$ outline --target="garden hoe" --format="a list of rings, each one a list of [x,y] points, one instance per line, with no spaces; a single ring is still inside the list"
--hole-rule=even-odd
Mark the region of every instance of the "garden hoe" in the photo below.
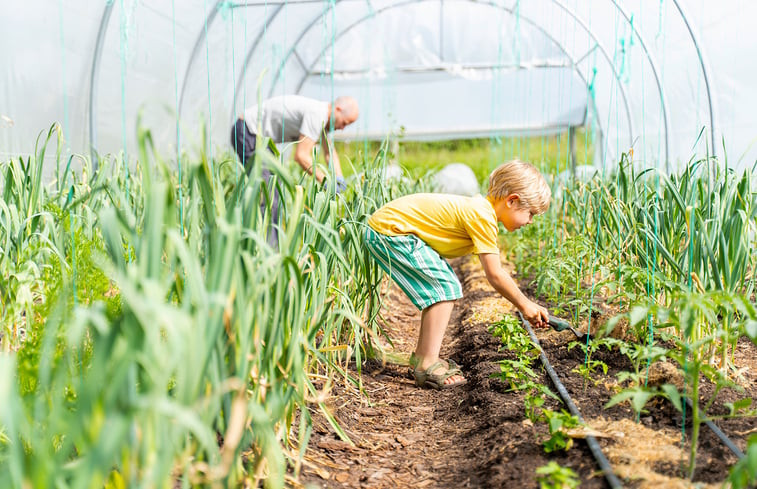
[[[585,343],[592,340],[590,334],[580,333],[574,328],[566,321],[555,317],[549,314],[549,325],[555,330],[559,332],[568,329],[574,334],[579,342]]]

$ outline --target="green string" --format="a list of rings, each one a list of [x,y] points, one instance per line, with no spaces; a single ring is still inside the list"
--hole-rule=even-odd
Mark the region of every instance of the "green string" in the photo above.
[[[332,53],[330,71],[330,81],[331,95],[330,100],[332,101],[332,117],[336,108],[333,107],[333,101],[335,100],[334,93],[334,80],[335,58],[336,57],[335,50],[336,27],[335,6],[335,0],[328,0],[329,6],[331,13],[331,47]],[[329,133],[333,135],[334,127],[334,118],[330,117],[330,124]]]
[[[563,106],[565,82],[565,70],[560,68],[559,75],[559,79],[558,114],[563,113]],[[562,133],[557,133],[557,144],[558,148],[555,166],[555,172],[557,173],[559,182],[562,148]],[[561,242],[565,237],[563,227],[557,227],[557,221],[553,221],[553,229],[554,241],[559,235]],[[562,192],[560,206],[562,213],[562,222],[566,221],[566,197],[565,192]],[[568,15],[563,15],[561,38],[565,38],[568,27]],[[564,270],[560,266],[558,273],[558,279],[559,283],[563,283],[563,276]],[[566,144],[567,151],[569,151],[569,144]]]
[[[284,52],[285,52],[287,44],[287,29],[284,29],[281,50],[281,61],[279,64],[279,75],[281,79],[282,95],[286,96],[285,64]],[[287,0],[285,0],[283,8],[284,14],[284,26],[288,25],[288,5]],[[284,145],[284,136],[286,128],[286,118],[282,118],[281,144]],[[286,97],[284,97],[282,101],[282,110],[286,111]],[[315,169],[313,169],[313,174],[315,174]]]
[[[62,0],[59,3],[59,26],[61,57],[61,68],[62,73],[61,77],[63,105],[63,127],[64,141],[68,144],[69,138],[69,116],[66,86],[66,64],[63,7]],[[74,214],[69,207],[70,230],[71,238],[72,274],[72,295],[74,308],[78,302],[76,286],[77,272],[76,256],[75,233],[75,219]],[[74,188],[72,184],[69,190],[66,203],[67,209],[74,196]],[[59,158],[56,164],[56,178],[58,189],[66,182],[59,182]],[[78,361],[81,367],[81,356]],[[39,164],[44,164],[44,162],[39,162]],[[69,166],[71,160],[69,158]]]
[[[322,51],[325,52],[330,40],[330,33],[327,24],[326,17],[329,7],[329,0],[324,0],[325,5],[320,14],[321,18],[321,35]],[[326,96],[324,90],[326,73],[324,69],[319,69],[319,94],[324,100]]]
[[[702,76],[697,76],[696,95],[695,109],[696,113],[694,132],[695,133],[703,126],[701,122],[700,98],[701,94],[701,88]],[[707,139],[705,137],[704,141],[707,148],[707,142],[706,144]]]
[[[231,27],[231,77],[232,81],[231,92],[232,98],[234,93],[236,93],[236,86],[235,53],[235,45],[236,43],[234,33],[234,12],[229,2],[227,1],[221,5],[222,9],[221,12],[225,20],[228,16]],[[240,180],[239,165],[235,165],[235,184],[238,188],[240,184]],[[232,107],[232,111],[236,112],[236,107]],[[237,191],[237,203],[240,195]],[[236,131],[236,123],[234,126]]]
[[[588,117],[588,107],[596,107],[596,94],[595,85],[597,72],[596,63],[596,49],[592,54],[593,59],[592,64],[592,76],[588,86],[587,111]],[[582,222],[586,223],[586,217],[588,213],[589,201],[589,192],[584,193]],[[586,133],[584,138],[585,144],[584,164],[588,164],[588,148],[589,138]],[[578,275],[579,279],[583,276],[583,259],[579,264],[579,271]],[[588,30],[591,31],[591,14],[592,10],[591,5],[589,9],[588,26]],[[595,118],[597,114],[591,115],[590,123],[593,131],[593,127],[596,123]],[[587,39],[588,44],[587,48],[591,49],[592,38],[589,35]],[[574,322],[578,323],[578,309],[576,309],[576,314],[574,317]],[[576,284],[577,290],[581,283]],[[589,328],[591,322],[589,315]],[[575,185],[575,177],[574,182]]]
[[[329,136],[333,139],[334,125],[334,117],[335,111],[334,102],[335,98],[334,89],[334,80],[335,60],[336,56],[335,51],[336,29],[335,0],[328,0],[331,13],[331,47],[332,53],[330,71],[330,84],[331,94],[330,98],[331,104],[331,113],[329,119],[330,123],[329,132]],[[336,179],[335,168],[333,164],[333,153],[335,153],[335,145],[330,142],[334,140],[327,138],[326,144],[329,145],[329,168],[330,178],[333,183]],[[336,191],[336,186],[333,186],[334,192]]]
[[[661,78],[664,82],[665,67],[666,63],[666,28],[667,18],[665,15],[664,0],[660,0],[659,16],[658,21],[658,33],[654,42],[660,41],[662,54],[661,73]],[[693,289],[692,275],[693,267],[693,254],[694,250],[693,246],[695,235],[693,209],[687,209],[689,219],[688,234],[689,241],[688,246],[688,274],[687,283],[690,293]],[[681,332],[683,336],[684,350],[684,360],[683,367],[685,379],[688,375],[689,338],[684,327]],[[681,444],[682,452],[685,446],[686,436],[687,403],[683,401],[682,406],[681,437]],[[658,166],[662,160],[662,138],[658,137],[657,162]],[[687,396],[687,385],[685,381],[683,384],[683,399],[685,400]],[[676,171],[681,170],[677,162],[676,167]],[[681,464],[686,463],[682,457]],[[662,106],[659,111],[662,117]]]
[[[73,307],[76,308],[78,304],[77,289],[77,268],[76,253],[75,230],[75,216],[73,211],[69,206],[73,200],[74,194],[74,185],[70,185],[66,201],[66,206],[69,210],[70,233],[71,237],[72,277],[72,291]],[[77,348],[77,361],[79,368],[80,379],[83,380],[83,374],[84,372],[81,348]]]
[[[546,132],[542,132],[540,139],[541,139],[540,151],[541,153],[540,157],[544,169],[551,169],[546,154],[546,149],[545,149],[547,138]],[[542,108],[541,113],[542,117],[542,121],[546,120],[547,110],[546,99],[547,101],[547,82],[546,77],[542,77]],[[556,238],[553,232],[552,248],[556,247]],[[554,10],[551,10],[553,20],[554,18]]]
[[[531,147],[529,143],[532,137],[530,133],[527,138],[529,139],[525,140],[525,133],[522,138],[525,149],[525,153],[523,156],[527,161],[531,161],[530,147]],[[526,100],[532,100],[533,84],[532,82],[533,78],[533,71],[529,70],[529,74],[527,83],[528,87],[527,92],[527,96]]]
[[[125,185],[128,198],[130,198],[130,191],[129,186],[130,178],[128,164],[127,139],[126,134],[126,80],[127,64],[126,60],[128,45],[126,17],[124,4],[124,0],[120,0],[120,37],[119,45],[120,63],[121,101],[121,121],[123,154],[123,165],[125,177]],[[131,257],[131,252],[128,256]]]
[[[664,10],[663,3],[664,5],[664,0],[660,0],[659,4],[658,21],[658,30],[655,36],[655,41],[663,34],[664,34],[663,28]]]
[[[565,159],[565,168],[562,174],[566,175],[575,185],[575,175],[570,171],[571,127],[569,122],[568,125]],[[563,192],[561,201],[562,219],[564,223],[567,216],[567,193]],[[574,75],[571,71],[569,77],[570,85],[568,106],[572,108]],[[583,268],[583,263],[579,263],[579,268],[575,285],[577,298],[580,285],[580,278]],[[564,83],[560,83],[560,94],[558,98],[559,109],[557,113],[562,113],[562,102],[564,98],[562,90]],[[577,19],[573,17],[574,24],[573,29],[572,50],[575,51],[576,41],[576,33]],[[577,324],[579,317],[579,311],[580,307],[576,306],[573,311],[573,322]],[[558,155],[562,154],[562,134],[558,135]],[[560,171],[560,156],[556,161],[555,170],[559,177]],[[565,21],[563,25],[563,36],[565,36],[567,29],[567,15],[564,16]],[[562,80],[565,75],[565,71],[561,66],[560,71],[560,79]],[[572,64],[573,70],[578,70],[578,66]],[[565,231],[560,228],[561,234]]]
[[[552,223],[552,252],[558,249],[558,240],[557,219],[554,219]],[[554,162],[554,166],[552,164],[552,160],[549,161],[548,166],[551,171],[554,167],[555,176],[555,181],[557,181],[559,186],[559,172],[557,171],[559,167],[559,159]],[[543,105],[544,113],[543,115],[546,115],[546,82],[545,83],[545,93]],[[544,152],[544,138],[542,141],[542,152]],[[558,84],[561,93],[562,88],[562,84]],[[559,279],[561,279],[562,271],[559,271],[560,275]],[[559,134],[558,136],[558,149],[559,147]],[[558,94],[558,100],[562,98]],[[546,116],[542,118],[547,120]],[[553,20],[554,18],[554,12],[553,14]]]
[[[565,162],[566,176],[571,175],[567,178],[571,178],[575,185],[575,174],[570,170],[571,162],[571,125],[568,123],[568,140],[566,146]],[[569,107],[573,107],[573,87],[576,75],[571,71],[569,76],[570,84],[568,102]],[[567,192],[562,192],[563,223],[567,220]],[[573,28],[572,51],[575,52],[576,46],[577,19],[573,17]],[[580,279],[583,268],[582,261],[579,265],[579,271],[577,275],[576,292],[576,296],[578,296],[578,290],[580,286]],[[578,323],[579,307],[575,307],[574,312],[574,323]],[[576,138],[576,131],[573,129],[573,137]],[[577,70],[577,66],[574,65],[572,69]]]
[[[177,142],[176,149],[176,153],[178,172],[178,185],[181,235],[183,238],[185,234],[184,225],[183,196],[183,181],[181,155],[181,138],[179,116],[178,110],[179,104],[178,77],[177,65],[176,44],[175,6],[175,0],[172,0],[172,28],[173,50],[175,89],[175,98],[177,110],[176,113],[176,121],[175,126]]]
[[[208,102],[208,113],[207,142],[208,160],[211,176],[211,180],[213,187],[215,187],[214,182],[215,172],[213,167],[212,146],[212,109],[211,102],[210,79],[209,50],[209,46],[207,17],[207,0],[203,1],[204,13],[204,24],[206,53],[206,73]],[[214,203],[215,201],[215,191],[214,193]]]
[[[664,0],[660,0],[660,9],[659,13],[660,17],[658,21],[660,28],[660,32],[662,47],[662,61],[661,68],[664,72],[665,61],[666,31],[665,26],[667,22],[663,5]],[[663,150],[662,145],[662,137],[658,136],[658,140],[657,157],[658,161],[662,159]],[[662,105],[661,103],[660,112],[660,120],[664,117]],[[678,164],[676,169],[679,169]]]
[[[63,7],[63,0],[59,0],[59,27],[61,56],[61,64],[62,74],[61,78],[63,106],[63,129],[64,139],[68,145],[69,139],[69,113],[68,100],[66,86],[66,61],[64,28]]]
[[[693,256],[694,226],[695,222],[693,218],[693,209],[687,209],[688,215],[689,227],[688,231],[689,237],[689,244],[688,248],[689,255],[688,272],[688,284],[689,292],[691,292],[693,288],[692,278]],[[684,337],[684,380],[688,374],[688,364],[689,346],[686,328],[681,331]],[[686,415],[686,408],[687,402],[682,402],[681,444],[682,448],[685,446],[685,439],[686,433],[685,429]],[[686,390],[687,384],[685,381],[683,384],[683,398],[686,399],[687,394]]]
[[[515,72],[516,76],[515,81],[516,85],[513,91],[517,93],[519,84],[520,74],[521,55],[520,48],[520,38],[521,34],[520,27],[520,0],[517,0],[514,8],[515,12],[515,22],[513,42],[513,48],[515,56],[516,71]],[[511,156],[522,158],[521,147],[522,133],[519,138],[518,134],[510,138]],[[517,152],[515,149],[516,138],[517,140]]]
[[[618,75],[618,84],[628,83],[628,58],[629,52],[626,48],[627,44],[629,47],[633,44],[630,40],[626,45],[626,37],[624,33],[620,40],[620,67]],[[622,246],[620,228],[618,222],[617,243],[617,251],[616,255],[618,260],[617,265],[617,274],[618,282],[622,285],[622,267],[621,258],[623,255],[621,247]],[[616,130],[616,147],[619,151],[621,147],[620,138],[620,97],[616,96],[615,100]],[[615,188],[619,188],[620,182],[620,170],[616,174]],[[633,16],[631,16],[631,27],[629,37],[633,38],[633,28],[632,26]],[[625,31],[626,26],[625,23],[623,26]],[[631,169],[633,169],[633,165],[631,161]],[[643,82],[642,84],[642,95],[643,93]],[[624,73],[626,76],[624,79]]]
[[[240,77],[240,81],[241,79],[243,84],[242,95],[242,110],[246,109],[246,88],[247,84],[244,81],[244,77]],[[243,35],[244,42],[244,46],[247,46],[248,20],[248,15],[243,15],[244,21],[243,23],[244,27],[244,37]],[[267,0],[264,8],[264,12],[267,8]],[[265,24],[267,21],[263,24],[265,29]]]
[[[366,115],[363,120],[367,120],[367,114],[372,110],[371,101],[372,97],[370,96],[371,88],[370,82],[367,85],[367,95],[368,96],[364,97],[368,105],[366,108]],[[367,7],[370,15],[370,19],[373,20],[375,19],[375,11],[373,7],[371,2],[367,2]],[[363,137],[363,154],[367,156],[369,150],[367,137]]]
[[[69,213],[71,236],[72,275],[73,303],[75,308],[78,302],[77,291],[76,287],[77,275],[76,249],[75,236],[75,217],[73,211],[68,207],[73,200],[74,194],[74,185],[70,185],[66,201],[66,207],[69,208]]]
[[[594,251],[591,263],[591,267],[592,285],[590,293],[589,311],[588,315],[589,319],[587,332],[585,356],[585,364],[588,363],[589,337],[591,330],[591,315],[593,308],[593,298],[595,293],[596,283],[593,279],[599,248],[599,240],[601,232],[601,221],[603,206],[603,200],[600,195],[597,217],[596,235],[594,246]],[[610,99],[608,105],[607,123],[608,133],[605,139],[609,141],[609,127],[612,107],[613,95],[617,98],[617,84],[621,82],[614,77],[611,78],[610,95]],[[618,57],[618,49],[619,45],[617,33],[618,33],[618,13],[616,9],[615,24],[615,32],[616,40],[613,57],[613,67],[617,65]],[[602,180],[605,180],[607,163],[606,165],[608,148],[609,144],[605,144],[604,147],[602,161],[603,161]]]
[[[592,69],[593,74],[591,81],[589,84],[588,91],[594,108],[595,106],[595,90],[594,86],[597,72],[596,65]],[[584,192],[582,223],[583,222],[587,222],[586,218],[588,213],[589,203],[589,192]],[[584,163],[588,165],[588,142],[589,138],[586,134],[584,138],[585,142],[585,148]],[[583,269],[583,259],[579,264],[579,270],[578,277],[582,277]],[[576,314],[573,321],[578,322],[578,311],[576,308]],[[597,124],[592,116],[592,125]],[[580,285],[580,283],[576,283],[577,290]],[[594,63],[597,61],[595,56]],[[589,320],[589,328],[590,326],[590,318]]]
[[[656,284],[654,279],[656,276],[656,268],[658,260],[659,223],[659,211],[660,207],[659,203],[660,193],[660,171],[659,162],[658,160],[655,175],[655,193],[653,205],[654,205],[654,233],[655,239],[653,245],[652,276],[652,295],[656,302]],[[649,346],[652,346],[654,339],[654,322],[650,316],[649,327]],[[648,358],[647,367],[647,377],[648,379],[651,359]],[[661,75],[664,81],[664,71]]]
[[[504,22],[500,22],[500,29],[497,38],[498,45],[497,56],[497,62],[492,71],[492,91],[491,100],[492,100],[490,117],[492,129],[490,140],[490,158],[489,171],[492,171],[497,165],[497,151],[502,141],[497,132],[496,126],[498,110],[498,97],[501,68],[503,57],[503,40],[505,28]],[[499,15],[502,16],[502,10]]]
[[[656,288],[655,284],[657,257],[658,221],[657,203],[659,187],[659,162],[656,162],[655,175],[656,186],[655,191],[655,196],[652,207],[654,214],[654,227],[655,239],[653,243],[653,255],[651,261],[649,258],[649,244],[648,233],[645,234],[645,252],[647,271],[647,297],[656,301]],[[647,315],[648,333],[647,346],[651,347],[654,341],[654,318],[651,313]],[[641,69],[642,91],[642,121],[646,120],[644,83],[645,79],[645,72],[644,65],[642,62]],[[642,124],[642,160],[646,162],[646,124]],[[649,373],[651,365],[651,358],[647,357],[647,363],[644,387],[648,386]],[[645,196],[647,196],[647,187],[645,184]],[[633,46],[633,34],[632,32],[631,43]],[[640,416],[637,412],[637,421]],[[651,263],[651,274],[650,271],[650,261]]]

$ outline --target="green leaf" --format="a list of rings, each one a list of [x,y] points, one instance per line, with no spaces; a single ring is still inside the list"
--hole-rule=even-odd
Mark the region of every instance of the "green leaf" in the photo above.
[[[744,322],[744,330],[747,335],[753,342],[757,343],[757,320],[749,319]]]
[[[740,411],[744,410],[750,407],[753,401],[751,398],[745,398],[732,403],[724,403],[725,406],[729,408],[729,415],[733,416],[737,415]]]
[[[644,307],[640,306],[634,306],[629,313],[629,318],[630,326],[633,327],[646,319],[648,313],[648,309]]]
[[[622,402],[630,400],[632,407],[636,413],[640,413],[648,401],[655,396],[655,393],[643,387],[634,387],[636,388],[627,389],[612,397],[605,406],[606,409]]]
[[[661,388],[665,395],[671,402],[678,411],[682,411],[682,397],[677,388],[677,387],[671,384],[664,384]]]

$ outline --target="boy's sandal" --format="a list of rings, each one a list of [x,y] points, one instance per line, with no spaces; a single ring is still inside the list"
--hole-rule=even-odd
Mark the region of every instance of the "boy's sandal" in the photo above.
[[[417,368],[419,364],[421,359],[417,356],[416,356],[415,352],[412,352],[410,358],[409,356],[408,364],[413,372]],[[459,368],[459,365],[455,363],[452,359],[444,358],[439,359],[447,363],[454,368]]]
[[[445,368],[443,361],[437,361],[424,371],[416,366],[413,373],[416,385],[425,388],[431,388],[439,390],[460,386],[467,383],[467,378],[462,380],[448,384],[444,381],[455,375],[462,376],[462,372],[454,361],[448,360],[449,365],[444,373],[438,374],[432,372],[440,367]]]
[[[415,371],[420,363],[421,359],[413,352],[409,358],[408,363],[410,369],[408,373],[408,378],[413,379],[415,378]],[[458,369],[462,375],[462,373],[459,368],[459,365],[451,359],[445,358],[441,358],[440,360],[447,363],[451,369]]]

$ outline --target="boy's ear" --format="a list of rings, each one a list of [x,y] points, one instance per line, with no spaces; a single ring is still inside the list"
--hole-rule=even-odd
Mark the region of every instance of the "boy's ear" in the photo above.
[[[512,206],[519,202],[520,198],[518,194],[516,193],[512,193],[514,194],[509,194],[506,198],[506,202],[508,206]]]

